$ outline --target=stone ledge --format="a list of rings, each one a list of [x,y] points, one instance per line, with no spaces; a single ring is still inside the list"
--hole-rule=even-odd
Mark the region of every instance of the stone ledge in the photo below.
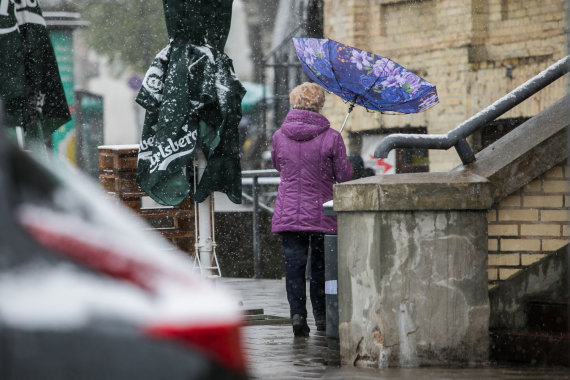
[[[338,212],[351,211],[442,210],[449,210],[488,209],[492,204],[492,197],[493,189],[489,181],[482,177],[472,173],[456,172],[443,173],[436,172],[432,173],[422,173],[402,174],[368,177],[336,185],[334,189],[334,210]]]

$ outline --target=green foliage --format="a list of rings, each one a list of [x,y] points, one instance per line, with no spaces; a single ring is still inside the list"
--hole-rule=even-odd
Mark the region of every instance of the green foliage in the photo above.
[[[156,54],[167,45],[168,41],[162,4],[162,0],[76,0],[77,7],[83,18],[90,22],[90,26],[85,32],[89,46],[99,54],[108,57],[111,63],[119,64],[123,69],[127,67],[136,72],[143,73],[147,70]]]

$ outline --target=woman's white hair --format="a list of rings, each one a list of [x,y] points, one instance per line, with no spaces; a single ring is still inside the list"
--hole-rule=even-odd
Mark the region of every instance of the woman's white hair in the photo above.
[[[301,109],[315,112],[319,112],[322,110],[325,100],[325,93],[323,88],[315,83],[305,82],[293,89],[289,96],[291,107],[294,109]]]

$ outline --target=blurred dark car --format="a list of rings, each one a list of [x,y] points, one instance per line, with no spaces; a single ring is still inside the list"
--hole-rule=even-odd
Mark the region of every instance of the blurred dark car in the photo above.
[[[219,285],[195,276],[191,259],[158,237],[141,221],[105,197],[96,184],[65,165],[43,165],[8,142],[0,130],[0,380],[53,379],[141,380],[150,379],[186,380],[199,379],[248,379],[240,335],[242,320],[237,301]]]

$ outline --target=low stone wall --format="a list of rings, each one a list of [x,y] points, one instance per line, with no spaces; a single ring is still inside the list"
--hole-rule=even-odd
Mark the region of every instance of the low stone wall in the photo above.
[[[490,206],[491,186],[484,178],[456,173],[428,173],[424,174],[407,174],[365,178],[335,187],[334,209],[338,214],[339,236],[338,279],[340,351],[342,364],[376,368],[392,366],[409,367],[429,365],[468,365],[486,362],[488,358],[488,332],[489,306],[487,284],[487,229],[486,210]]]

